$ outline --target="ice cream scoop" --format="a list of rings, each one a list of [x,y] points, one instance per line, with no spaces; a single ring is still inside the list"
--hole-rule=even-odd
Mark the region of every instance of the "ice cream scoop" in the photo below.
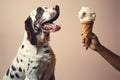
[[[94,11],[92,11],[92,9],[88,7],[82,7],[78,14],[79,16],[80,22],[82,22],[86,21],[84,22],[89,21],[95,21],[95,19],[96,15]]]

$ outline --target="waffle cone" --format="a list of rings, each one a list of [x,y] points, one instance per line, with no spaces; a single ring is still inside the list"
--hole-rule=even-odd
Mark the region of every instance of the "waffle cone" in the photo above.
[[[91,40],[89,37],[89,36],[92,32],[94,22],[92,21],[88,21],[90,22],[83,22],[81,23],[82,29],[82,34],[83,38],[85,41],[85,45],[84,45],[86,48],[87,50],[90,44]]]
[[[83,22],[81,23],[82,29],[83,38],[84,37],[88,37],[87,36],[92,33],[92,30],[94,22],[92,21],[88,21],[90,22]]]

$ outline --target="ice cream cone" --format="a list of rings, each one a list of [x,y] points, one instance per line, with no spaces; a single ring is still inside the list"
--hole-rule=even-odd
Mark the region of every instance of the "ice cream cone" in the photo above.
[[[96,15],[95,12],[94,12],[88,7],[82,7],[81,10],[80,10],[78,15],[79,15],[80,22],[82,27],[82,36],[85,42],[84,47],[85,45],[85,47],[87,50],[91,42],[91,40],[89,36],[92,32],[93,26],[95,19]]]
[[[85,45],[84,45],[87,50],[90,44],[90,40],[89,36],[92,32],[92,30],[94,22],[92,21],[85,21],[87,22],[83,22],[81,23],[82,29],[82,35],[84,40],[85,38]]]
[[[83,22],[81,23],[82,29],[83,38],[84,37],[88,37],[87,36],[92,33],[92,30],[94,22],[92,21],[88,21],[90,22]]]

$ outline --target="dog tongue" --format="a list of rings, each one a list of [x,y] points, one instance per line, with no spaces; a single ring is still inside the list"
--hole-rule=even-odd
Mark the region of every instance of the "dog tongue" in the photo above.
[[[57,25],[53,24],[46,24],[42,27],[46,30],[53,30],[57,28]]]

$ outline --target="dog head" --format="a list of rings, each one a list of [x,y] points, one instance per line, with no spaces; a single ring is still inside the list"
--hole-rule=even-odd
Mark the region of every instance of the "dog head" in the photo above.
[[[25,28],[27,32],[28,37],[27,37],[30,41],[32,45],[36,45],[37,43],[37,41],[39,41],[45,38],[46,37],[48,37],[50,32],[55,32],[61,29],[60,28],[58,25],[57,25],[53,23],[59,16],[60,12],[59,10],[59,6],[55,5],[57,6],[51,8],[45,7],[39,7],[33,10],[30,14],[28,18],[26,19],[25,24]]]

